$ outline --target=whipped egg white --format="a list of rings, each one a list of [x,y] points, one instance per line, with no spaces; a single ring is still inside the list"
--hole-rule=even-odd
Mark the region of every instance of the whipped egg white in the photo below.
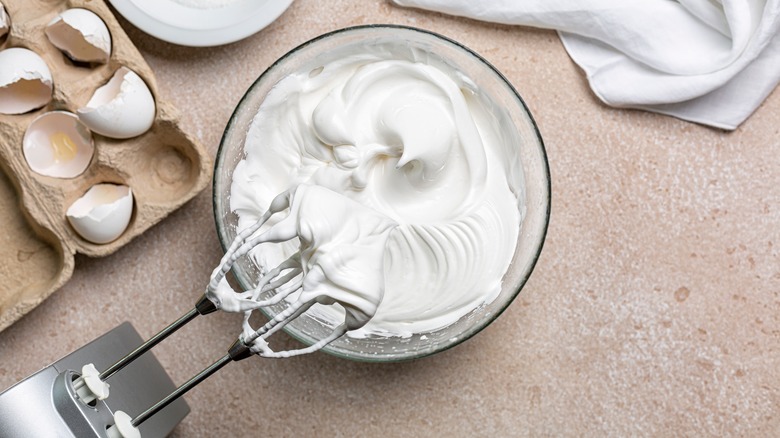
[[[308,223],[304,228],[316,234],[285,243],[258,246],[249,254],[261,269],[272,269],[298,251],[318,256],[304,259],[303,289],[287,298],[290,302],[315,292],[321,299],[306,313],[333,326],[344,322],[350,293],[360,292],[361,322],[350,327],[349,337],[408,336],[444,328],[478,307],[495,299],[514,253],[524,209],[523,184],[516,146],[488,97],[457,69],[414,50],[361,47],[359,51],[286,76],[269,91],[253,120],[244,146],[245,156],[234,170],[229,205],[239,218],[238,231],[258,221],[279,192],[302,193],[297,200],[315,204],[316,208],[295,208],[299,224]],[[285,220],[272,218],[264,229]],[[347,309],[347,320],[355,312]]]

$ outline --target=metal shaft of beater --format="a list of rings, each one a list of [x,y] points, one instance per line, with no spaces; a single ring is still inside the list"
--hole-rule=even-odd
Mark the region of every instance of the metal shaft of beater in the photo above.
[[[233,360],[229,354],[227,354],[180,386],[173,392],[137,416],[132,421],[132,425],[136,427],[174,401]]]
[[[239,338],[230,347],[227,354],[180,386],[173,392],[137,416],[132,421],[132,425],[136,427],[152,416],[183,395],[191,389],[232,361],[238,361],[243,360],[253,355],[250,348],[243,340]]]
[[[194,308],[163,329],[155,335],[105,370],[99,374],[100,380],[105,381],[139,357],[151,349],[163,340],[191,321],[199,315],[205,315],[214,311],[216,308],[211,301],[207,299],[204,295],[196,304]]]

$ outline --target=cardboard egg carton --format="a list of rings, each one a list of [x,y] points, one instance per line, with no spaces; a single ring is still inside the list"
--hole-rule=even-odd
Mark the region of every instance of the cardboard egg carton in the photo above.
[[[201,144],[181,130],[176,110],[160,98],[154,75],[149,67],[102,0],[0,0],[11,18],[11,31],[0,44],[0,50],[13,47],[27,48],[39,54],[46,62],[53,76],[54,88],[52,101],[43,108],[21,115],[0,115],[0,249],[0,331],[35,307],[68,280],[73,273],[75,252],[95,257],[111,254],[189,200],[204,188],[210,179],[212,163]],[[64,179],[35,174],[29,167],[22,152],[22,141],[28,125],[38,116],[49,111],[62,110],[73,112],[86,105],[95,90],[106,83],[120,66],[126,66],[140,75],[154,95],[157,107],[155,120],[151,129],[138,137],[125,140],[112,139],[93,133],[95,152],[87,171],[74,178]],[[106,244],[95,244],[81,238],[65,219],[68,207],[91,187],[99,183],[127,184],[133,191],[135,203],[129,226],[117,240]],[[70,8],[86,8],[101,17],[111,32],[113,52],[107,65],[76,65],[50,43],[44,32],[46,25],[61,12]]]

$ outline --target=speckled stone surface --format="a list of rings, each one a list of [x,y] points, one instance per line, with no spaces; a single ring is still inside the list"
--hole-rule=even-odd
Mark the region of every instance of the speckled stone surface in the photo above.
[[[546,142],[553,180],[553,209],[547,242],[534,274],[519,298],[499,319],[478,336],[450,351],[417,362],[381,365],[354,363],[319,354],[281,361],[249,360],[229,366],[185,396],[193,410],[174,434],[181,437],[242,436],[671,436],[774,436],[780,429],[780,161],[780,92],[776,91],[738,131],[728,133],[645,112],[609,109],[598,102],[553,32],[494,25],[395,7],[382,0],[331,1],[297,0],[277,22],[250,38],[228,46],[204,49],[178,47],[158,41],[121,21],[156,73],[161,94],[181,110],[185,128],[202,140],[214,155],[229,115],[248,86],[274,60],[299,43],[335,28],[364,23],[397,23],[422,27],[455,38],[483,55],[507,76],[527,101]],[[211,209],[211,194],[208,190],[114,255],[100,259],[78,258],[74,277],[60,291],[0,335],[0,389],[10,385],[127,319],[147,338],[190,307],[201,292],[220,255]],[[217,314],[199,319],[153,351],[179,384],[224,353],[235,337],[239,316]]]

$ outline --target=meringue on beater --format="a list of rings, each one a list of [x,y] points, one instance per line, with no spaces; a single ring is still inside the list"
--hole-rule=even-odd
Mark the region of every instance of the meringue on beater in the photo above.
[[[320,186],[302,185],[292,191],[279,195],[263,218],[235,240],[212,275],[206,295],[222,310],[245,313],[243,339],[255,353],[268,357],[285,357],[315,351],[350,330],[359,329],[374,316],[384,294],[384,283],[375,279],[383,277],[384,246],[395,225],[392,221],[375,212]],[[293,351],[273,352],[264,340],[310,308],[316,303],[327,305],[337,303],[345,309],[344,321],[326,339],[308,348]],[[296,238],[300,243],[300,250],[262,277],[254,290],[238,293],[231,288],[224,276],[237,259],[261,244],[285,242]],[[259,330],[254,330],[249,324],[250,311],[280,302],[294,292],[298,292],[292,304]],[[290,208],[287,216],[257,236],[251,237],[271,216],[286,208]],[[346,203],[352,214],[344,218],[329,206],[337,203]],[[275,295],[260,301],[260,295],[270,291]]]

